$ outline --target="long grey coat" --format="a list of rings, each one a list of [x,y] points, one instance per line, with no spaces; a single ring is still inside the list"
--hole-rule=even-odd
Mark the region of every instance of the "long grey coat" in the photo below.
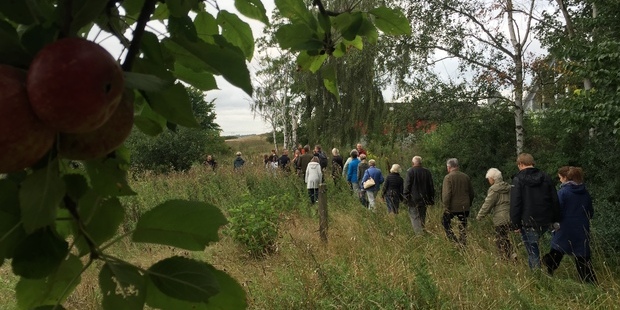
[[[314,189],[319,188],[319,184],[321,183],[322,177],[322,173],[320,165],[318,162],[310,162],[307,167],[305,175],[305,181],[307,185],[307,189]]]

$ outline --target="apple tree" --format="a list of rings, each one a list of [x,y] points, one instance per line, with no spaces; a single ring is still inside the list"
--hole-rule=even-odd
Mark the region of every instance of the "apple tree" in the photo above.
[[[218,87],[214,76],[220,76],[249,95],[253,93],[248,66],[254,51],[254,38],[250,27],[239,15],[268,23],[266,11],[261,0],[234,0],[238,14],[220,8],[216,0],[0,0],[0,173],[5,174],[0,181],[0,263],[10,263],[12,272],[19,277],[15,290],[16,303],[20,309],[64,309],[62,304],[79,284],[83,271],[97,267],[103,309],[141,309],[146,306],[164,309],[236,309],[246,307],[245,292],[231,276],[203,261],[177,256],[165,258],[148,267],[142,267],[108,252],[109,247],[125,237],[133,242],[159,244],[191,251],[202,251],[211,243],[218,241],[218,229],[228,222],[218,207],[197,201],[168,200],[143,214],[131,233],[117,235],[126,214],[119,197],[137,194],[130,188],[127,178],[130,152],[121,145],[134,127],[148,135],[155,136],[176,126],[198,127],[185,84],[206,92]],[[361,49],[363,40],[374,42],[381,31],[387,34],[406,34],[411,30],[401,11],[383,7],[364,12],[359,11],[333,12],[326,9],[321,1],[283,0],[275,0],[276,6],[289,22],[278,29],[277,36],[282,48],[298,53],[297,63],[301,69],[317,72],[329,57],[343,55],[351,45]],[[330,92],[339,96],[332,68],[323,72],[325,85]],[[124,50],[116,59],[102,46],[112,41]],[[75,160],[82,161],[84,169],[74,169],[70,163]]]

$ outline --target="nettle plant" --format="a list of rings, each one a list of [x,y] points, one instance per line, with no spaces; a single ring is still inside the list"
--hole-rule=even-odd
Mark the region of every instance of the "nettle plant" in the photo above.
[[[236,14],[219,8],[216,1],[182,0],[0,0],[0,173],[4,174],[0,182],[0,259],[3,264],[9,258],[13,273],[20,277],[14,290],[18,307],[24,309],[63,309],[62,304],[79,284],[82,274],[89,268],[99,268],[99,282],[103,309],[141,309],[146,306],[165,309],[242,308],[246,306],[245,292],[233,278],[204,261],[177,256],[166,258],[145,269],[109,253],[109,247],[126,237],[137,243],[152,243],[201,252],[211,243],[218,241],[218,231],[228,221],[216,206],[196,201],[170,200],[153,207],[141,216],[133,231],[119,236],[118,229],[126,215],[119,196],[136,195],[127,182],[130,153],[121,146],[134,126],[151,137],[177,126],[198,127],[184,83],[205,92],[217,88],[214,76],[219,75],[251,96],[252,88],[247,63],[254,53],[254,39],[250,26]],[[321,1],[314,0],[311,6],[301,0],[275,0],[277,10],[291,21],[276,33],[282,48],[299,52],[298,62],[301,68],[317,72],[329,56],[341,57],[351,45],[361,49],[363,37],[375,42],[379,32],[396,35],[410,33],[409,24],[400,11],[382,7],[364,13],[351,9],[341,13],[326,11]],[[236,10],[246,17],[269,23],[261,0],[234,0]],[[113,40],[124,50],[118,60],[113,57],[92,37]],[[334,69],[327,68],[323,73],[326,86],[337,96]]]

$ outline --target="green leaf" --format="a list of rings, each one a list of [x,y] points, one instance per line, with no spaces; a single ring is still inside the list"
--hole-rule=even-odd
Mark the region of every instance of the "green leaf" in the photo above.
[[[344,45],[348,47],[348,46],[352,46],[359,50],[362,50],[363,48],[363,41],[361,37],[360,36],[356,36],[354,40],[343,40]]]
[[[216,269],[211,266],[211,271],[215,277],[219,285],[220,291],[218,294],[209,299],[209,307],[217,309],[247,309],[246,295],[245,291],[237,281],[225,272]]]
[[[12,258],[15,246],[23,239],[26,234],[21,224],[18,194],[18,187],[16,183],[6,179],[0,179],[0,265],[5,258]]]
[[[141,274],[135,266],[124,264],[118,264],[107,262],[102,268],[99,274],[99,284],[103,295],[102,300],[103,309],[113,309],[140,310],[144,308],[146,293],[146,277]]]
[[[36,171],[30,175],[22,182],[19,193],[22,220],[25,231],[30,233],[40,228],[51,225],[55,221],[56,212],[65,194],[65,185],[60,178],[57,164],[51,164],[46,167]]]
[[[21,0],[2,0],[0,3],[0,14],[16,23],[21,24],[28,25],[34,23],[35,19],[32,15],[30,9],[28,8],[27,1]]]
[[[401,10],[396,9],[392,9],[385,7],[381,7],[370,10],[369,13],[375,16],[375,24],[377,28],[383,32],[388,35],[410,35],[412,30],[409,21]]]
[[[211,73],[203,71],[195,71],[191,69],[179,64],[175,64],[174,75],[179,79],[193,86],[194,87],[203,91],[207,91],[217,89],[217,83],[214,77]]]
[[[103,196],[122,196],[133,195],[137,194],[129,187],[127,180],[127,170],[121,167],[129,163],[117,158],[103,158],[86,161],[84,163],[92,188],[97,192]]]
[[[301,24],[290,24],[281,26],[276,32],[276,38],[279,44],[282,49],[290,49],[294,51],[313,50],[321,50],[324,46],[323,41],[318,38],[315,32],[314,32],[305,25]]]
[[[260,0],[235,0],[235,7],[239,12],[245,16],[262,22],[267,25],[270,23],[266,14],[266,10],[263,4]]]
[[[24,309],[32,309],[38,306],[56,305],[63,302],[79,283],[83,266],[79,258],[70,254],[67,260],[63,260],[61,265],[54,272],[45,278],[36,280],[21,278],[17,284],[15,290],[16,297],[19,308]]]
[[[193,67],[201,63],[207,67],[212,73],[221,75],[229,82],[245,91],[248,95],[252,95],[252,87],[249,73],[243,53],[238,47],[232,45],[217,37],[215,37],[217,44],[212,44],[201,41],[195,42],[191,42],[182,38],[173,38],[165,40],[165,44],[170,48],[178,53],[183,53],[192,55],[201,62],[197,64],[183,64],[186,66]]]
[[[226,219],[220,210],[215,206],[201,202],[178,200],[169,200],[157,206],[143,214],[139,220],[132,237],[135,242],[143,242],[160,244],[173,246],[193,251],[201,251],[211,242],[215,242],[219,240],[218,231],[221,226],[227,223]]]
[[[218,24],[216,20],[212,15],[206,12],[202,11],[198,12],[194,20],[194,24],[199,38],[206,42],[210,42],[214,39],[211,37],[219,34],[219,29]]]
[[[139,115],[134,116],[134,125],[142,132],[148,135],[152,136],[156,136],[162,132],[166,126],[166,119],[162,116],[152,111],[149,105],[143,102],[141,110]]]
[[[322,70],[322,74],[324,85],[329,92],[333,94],[336,98],[337,102],[340,102],[340,97],[338,88],[337,83],[337,76],[335,66],[325,66]]]
[[[190,10],[197,4],[198,0],[167,0],[166,3],[172,17],[180,17],[187,16]]]
[[[201,302],[191,302],[185,301],[170,297],[159,290],[152,281],[146,281],[146,290],[147,294],[146,299],[146,304],[152,308],[157,309],[171,310],[178,309],[206,310],[213,309],[206,304]]]
[[[295,24],[301,23],[306,25],[310,29],[316,30],[317,26],[317,21],[313,14],[309,10],[306,4],[303,0],[274,0],[275,4],[278,9],[282,15],[290,20]]]
[[[26,28],[21,36],[21,43],[25,50],[31,55],[35,55],[39,51],[45,46],[54,41],[55,41],[58,35],[58,29],[54,27],[36,24]]]
[[[84,229],[97,247],[101,245],[115,236],[121,223],[123,222],[125,215],[125,211],[118,198],[111,198],[105,199],[92,191],[79,200],[78,206],[81,218],[84,224]],[[80,236],[76,241],[76,246],[79,250],[80,256],[90,253],[90,249],[83,236]]]
[[[354,40],[358,34],[363,23],[363,16],[361,12],[357,12],[351,13],[347,12],[340,14],[334,18],[332,25],[341,33],[342,37],[346,40]]]
[[[303,70],[308,70],[313,73],[316,73],[320,69],[322,65],[329,56],[326,54],[313,56],[309,55],[305,50],[299,53],[296,61],[299,67]]]
[[[20,44],[18,35],[16,29],[10,24],[0,18],[0,58],[3,64],[13,65],[14,66],[24,68],[28,67],[31,60],[32,56],[24,50]]]
[[[378,36],[379,36],[377,29],[373,23],[368,19],[366,15],[364,15],[362,20],[362,24],[360,27],[358,31],[358,35],[366,38],[369,44],[376,44],[378,40]],[[357,48],[360,49],[361,51],[361,48]]]
[[[149,60],[152,63],[157,64],[165,69],[165,66],[161,66],[167,63],[167,58],[162,47],[158,37],[154,33],[146,31],[143,36],[141,43],[141,50],[144,54],[144,58]]]
[[[46,277],[54,271],[63,261],[69,252],[68,243],[57,235],[50,227],[46,227],[35,232],[27,236],[16,245],[12,262],[12,269],[15,274],[28,279],[38,279]]]
[[[145,74],[134,72],[130,72],[124,71],[125,87],[133,89],[155,92],[172,85],[171,82],[150,74]]]
[[[109,1],[107,0],[74,0],[71,5],[72,5],[72,12],[71,29],[72,33],[76,33],[81,28],[93,22],[97,17],[103,13]]]
[[[87,181],[84,175],[80,174],[74,174],[67,174],[62,177],[63,181],[66,185],[67,189],[66,193],[69,197],[75,201],[77,201],[89,190],[89,186]]]
[[[125,9],[127,15],[137,17],[139,14],[144,4],[145,0],[125,0],[121,2],[122,7]]]
[[[163,116],[168,120],[182,126],[196,128],[200,126],[193,115],[193,111],[189,97],[185,88],[182,84],[177,83],[169,87],[158,92],[145,92],[144,96],[153,110],[154,111]]]
[[[219,286],[212,272],[210,266],[206,263],[183,257],[176,256],[162,260],[151,266],[148,270],[148,278],[154,285],[157,289],[166,295],[183,301],[208,303],[210,298],[219,292]],[[146,294],[151,295],[150,290]]]
[[[171,16],[168,20],[168,27],[169,32],[172,37],[183,37],[191,41],[194,41],[198,39],[197,31],[191,18],[185,15],[186,16],[177,17]]]
[[[158,2],[158,4],[152,16],[151,15],[151,20],[158,20],[162,22],[163,22],[168,19],[170,15],[170,11],[167,4],[165,3]]]
[[[241,49],[248,60],[251,60],[254,52],[254,38],[250,26],[239,18],[236,14],[230,13],[222,9],[217,16],[217,21],[222,29],[222,35],[227,41]]]

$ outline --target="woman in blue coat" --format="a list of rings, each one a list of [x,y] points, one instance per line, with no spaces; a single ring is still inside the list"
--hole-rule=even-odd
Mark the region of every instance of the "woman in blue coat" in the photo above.
[[[574,256],[577,269],[580,279],[585,282],[596,284],[597,280],[593,270],[591,260],[590,237],[590,221],[594,212],[591,197],[583,183],[583,170],[579,167],[570,167],[566,166],[558,169],[558,175],[562,183],[558,193],[559,202],[561,207],[561,219],[558,228],[557,224],[551,242],[551,251],[543,257],[543,263],[547,268],[548,273],[551,274],[557,269],[564,255],[570,255]]]

